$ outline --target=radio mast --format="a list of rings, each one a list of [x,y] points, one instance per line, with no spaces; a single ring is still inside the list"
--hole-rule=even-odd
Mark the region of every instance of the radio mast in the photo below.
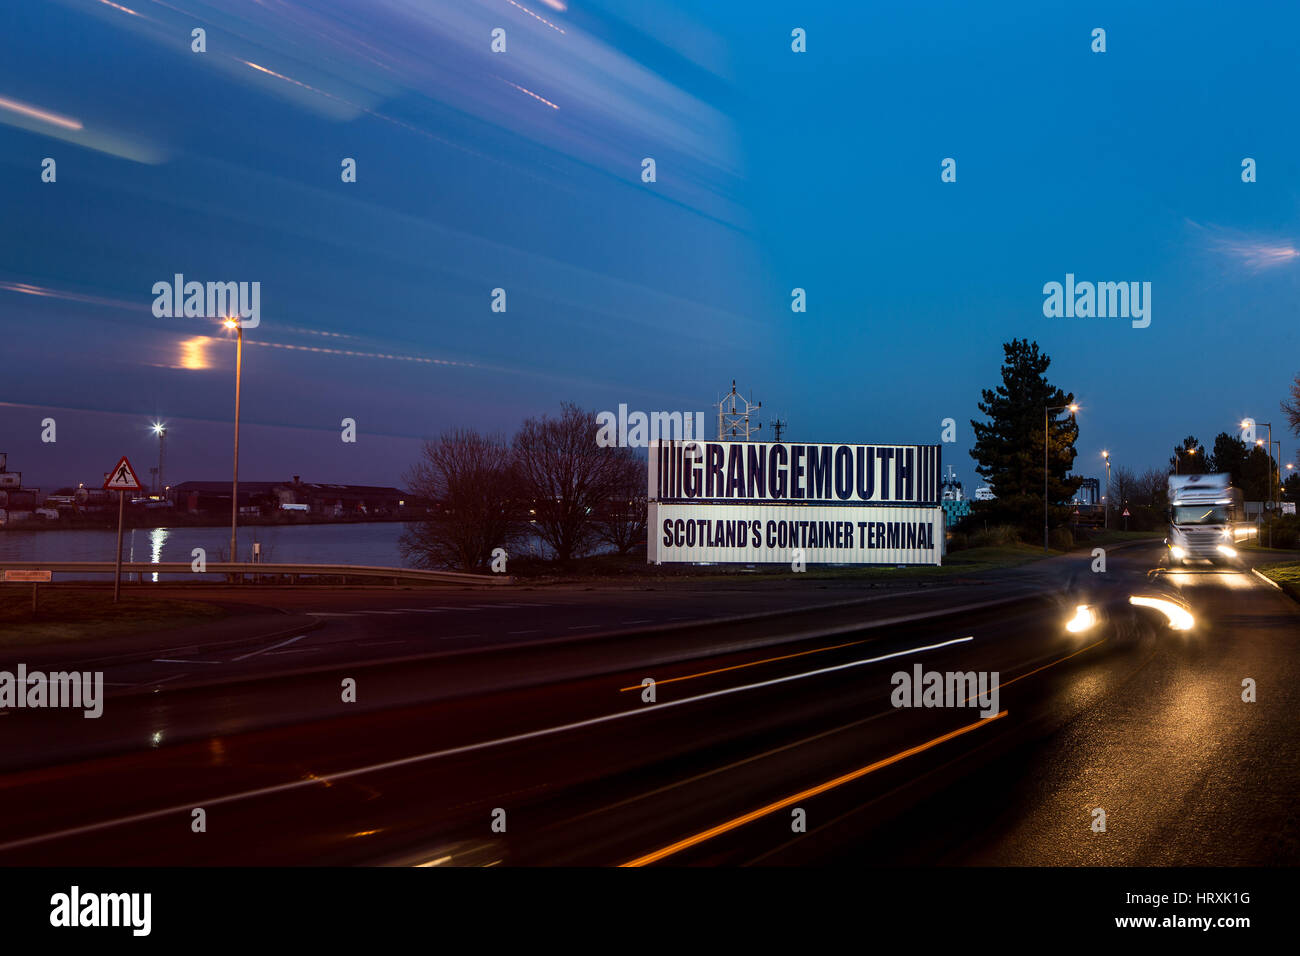
[[[751,440],[751,434],[761,429],[761,424],[750,424],[750,414],[761,408],[761,402],[752,402],[737,393],[735,380],[733,380],[730,392],[717,404],[718,414],[718,440]],[[737,403],[743,403],[743,408]]]

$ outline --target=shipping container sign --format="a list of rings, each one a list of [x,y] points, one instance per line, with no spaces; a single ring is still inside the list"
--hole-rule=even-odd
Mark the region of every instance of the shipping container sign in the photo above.
[[[685,504],[654,502],[648,504],[648,559],[650,563],[698,562],[717,563],[791,563],[800,556],[806,564],[941,564],[944,540],[944,519],[941,507],[907,507],[871,505],[821,506],[775,504]]]
[[[784,503],[844,506],[857,504],[937,506],[940,500],[940,445],[864,445],[697,441],[652,443],[650,447],[648,496],[651,501],[726,504]]]

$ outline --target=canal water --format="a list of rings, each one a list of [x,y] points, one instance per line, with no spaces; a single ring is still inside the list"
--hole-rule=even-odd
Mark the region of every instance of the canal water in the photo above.
[[[405,525],[399,522],[293,525],[240,528],[237,539],[240,560],[250,561],[253,542],[261,543],[261,560],[266,563],[318,563],[393,567],[408,566],[399,552],[398,539]],[[114,561],[116,530],[49,530],[31,531],[9,528],[0,531],[0,561]],[[229,549],[229,528],[212,527],[136,528],[123,531],[123,561],[168,562],[191,562],[194,548],[204,548],[207,562],[223,560]],[[60,574],[58,578],[67,579],[74,575]]]

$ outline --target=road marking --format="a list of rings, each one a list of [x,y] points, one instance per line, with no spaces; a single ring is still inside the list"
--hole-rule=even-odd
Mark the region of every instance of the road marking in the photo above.
[[[225,662],[221,661],[184,660],[181,659],[153,659],[153,662],[180,663],[193,664],[221,664]]]
[[[407,608],[405,609],[396,609],[397,611],[405,613],[443,613],[447,608],[423,608],[421,609]]]
[[[306,612],[308,616],[319,617],[350,617],[361,616],[357,613],[343,612],[310,612]]]
[[[599,627],[600,625],[592,624],[594,625],[587,625],[571,626],[567,629],[590,629]]]
[[[781,684],[806,677],[873,663],[966,642],[968,638],[911,648],[879,657],[861,660],[805,673],[776,678],[738,687],[722,689],[645,708],[636,708],[541,729],[363,766],[330,774],[301,779],[132,815],[24,838],[0,844],[0,852],[49,841],[177,814],[187,814],[195,806],[215,806],[251,798],[274,795],[320,784],[329,785],[350,778],[399,768],[443,758],[549,736],[738,693],[749,690]]]
[[[816,796],[932,748],[1006,716],[1008,712],[1004,710],[989,718],[985,718],[825,782],[772,803],[620,865],[624,867],[638,867],[648,865],[773,813]]]
[[[637,619],[635,620],[629,620],[621,622],[623,624],[628,624],[651,623],[651,619]]]
[[[819,648],[791,654],[730,666],[678,677],[655,680],[656,685],[659,685],[697,678],[725,672],[808,655],[867,643],[866,639],[837,645]],[[637,685],[620,688],[619,693],[642,689],[643,685]]]
[[[507,633],[510,635],[514,635],[536,633],[540,631],[535,629],[525,630],[513,631]]]
[[[188,675],[185,673],[175,675],[159,679],[141,682],[143,684],[155,685],[179,679]]]
[[[308,635],[302,634],[270,646],[233,658],[231,662],[237,662],[293,643],[306,637]]]
[[[398,644],[405,644],[411,642],[404,640],[395,640],[393,641],[373,641],[363,642],[363,646],[378,646]]]
[[[456,639],[461,638],[478,637],[482,635],[476,633],[474,634],[467,634],[455,635],[441,636],[440,639]]]
[[[380,615],[396,615],[402,613],[401,611],[372,609],[364,612],[365,614]]]
[[[1252,574],[1276,590],[1283,590],[1280,585],[1254,568],[1251,569]]]

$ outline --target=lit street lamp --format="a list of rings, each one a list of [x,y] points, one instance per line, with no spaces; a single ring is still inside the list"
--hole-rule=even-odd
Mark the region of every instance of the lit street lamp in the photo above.
[[[1255,423],[1268,428],[1269,485],[1268,490],[1268,499],[1271,506],[1274,502],[1273,487],[1273,463],[1271,455],[1272,449],[1274,443],[1271,436],[1271,423]],[[1269,532],[1269,547],[1272,548],[1272,524],[1270,515]],[[1244,421],[1240,424],[1243,429],[1249,427],[1248,421]],[[1280,459],[1280,442],[1278,442],[1279,448],[1279,461]],[[1262,444],[1258,440],[1257,445]]]
[[[155,422],[151,427],[154,434],[158,436],[159,442],[159,448],[157,472],[157,489],[165,489],[164,472],[166,426],[160,422]]]
[[[1102,455],[1105,460],[1106,470],[1106,494],[1104,500],[1104,510],[1105,530],[1108,530],[1109,526],[1110,490],[1110,482],[1111,464],[1108,450],[1103,450]]]
[[[1196,455],[1196,447],[1186,447],[1182,450],[1190,456]],[[1182,457],[1176,454],[1175,457],[1175,475],[1179,474],[1179,464]]]
[[[226,328],[235,330],[237,335],[235,418],[233,466],[231,530],[230,541],[230,555],[229,559],[232,563],[237,561],[236,540],[238,505],[239,434],[240,420],[240,403],[242,364],[242,327],[237,319],[228,316],[224,322]]]
[[[1048,477],[1049,415],[1054,412],[1068,409],[1072,415],[1078,410],[1077,404],[1068,404],[1070,405],[1046,407],[1044,414],[1044,552],[1049,554]]]

